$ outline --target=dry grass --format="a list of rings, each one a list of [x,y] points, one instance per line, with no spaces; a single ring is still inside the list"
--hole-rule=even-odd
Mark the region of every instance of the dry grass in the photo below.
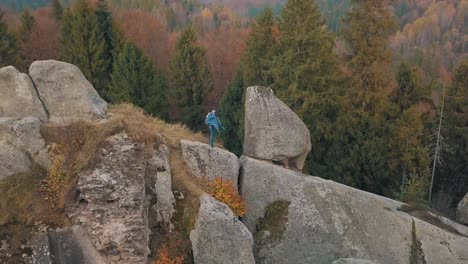
[[[154,141],[158,134],[160,134],[164,137],[171,148],[179,149],[180,140],[184,139],[194,141],[198,141],[206,143],[208,142],[206,136],[200,133],[195,133],[185,126],[181,124],[170,124],[157,118],[149,116],[144,114],[143,110],[130,104],[122,104],[109,107],[112,115],[112,119],[121,120],[128,135],[139,142],[143,142]]]
[[[5,224],[17,223],[24,227],[19,229],[33,232],[33,228],[26,229],[26,225],[30,225],[36,221],[42,221],[58,226],[68,225],[67,218],[64,213],[64,208],[70,203],[75,202],[76,175],[87,169],[92,169],[98,161],[98,154],[105,141],[109,136],[125,131],[135,142],[144,143],[147,150],[165,141],[170,149],[171,155],[170,160],[172,172],[172,181],[173,189],[184,194],[185,198],[176,202],[176,212],[173,218],[175,229],[172,233],[163,233],[156,241],[157,247],[152,247],[155,251],[163,245],[167,246],[179,256],[186,256],[185,263],[191,263],[191,246],[189,238],[190,231],[194,228],[199,206],[199,195],[206,190],[206,182],[192,176],[182,158],[180,143],[182,139],[207,143],[207,137],[200,133],[195,133],[183,125],[179,124],[169,124],[159,119],[144,114],[143,110],[130,104],[121,104],[109,107],[109,119],[99,122],[78,122],[65,126],[47,125],[43,127],[41,132],[48,144],[56,146],[51,153],[53,160],[59,155],[62,160],[59,166],[55,166],[53,174],[64,177],[64,181],[48,179],[52,172],[42,172],[36,178],[29,175],[22,177],[12,177],[18,182],[0,182],[0,191],[2,198],[0,205],[0,227]],[[7,227],[5,232],[12,232],[13,236],[24,239],[25,235],[13,232],[13,227]],[[47,184],[55,184],[54,188],[48,188]]]
[[[173,190],[183,193],[185,198],[176,202],[176,211],[172,221],[175,227],[173,233],[167,233],[161,232],[156,236],[152,238],[153,242],[152,249],[156,252],[166,245],[175,256],[185,256],[185,263],[192,263],[193,259],[191,255],[191,244],[189,239],[190,231],[194,229],[199,207],[199,197],[202,193],[207,191],[207,187],[206,181],[192,176],[182,157],[180,142],[182,139],[207,143],[207,137],[201,133],[195,133],[185,126],[181,124],[169,124],[159,119],[146,115],[143,110],[130,104],[122,104],[109,107],[112,121],[121,123],[126,134],[136,141],[150,145],[159,144],[162,136],[170,149],[170,162],[172,173],[172,184]],[[155,253],[153,256],[156,260],[158,258]]]
[[[84,170],[94,165],[97,160],[96,156],[100,147],[108,137],[123,130],[123,126],[119,121],[110,119],[99,123],[83,121],[77,122],[66,126],[48,125],[42,127],[42,134],[48,143],[54,146],[51,150],[50,154],[53,161],[53,165],[49,170],[45,188],[51,201],[55,207],[62,209],[74,198],[75,177]],[[59,177],[64,179],[56,179]]]
[[[30,173],[15,175],[7,179],[0,182],[0,192],[1,196],[0,203],[0,241],[5,240],[9,246],[8,252],[0,250],[0,263],[23,263],[22,254],[30,254],[29,248],[25,246],[26,241],[32,238],[38,228],[38,225],[44,225],[52,228],[67,224],[67,219],[62,212],[55,210],[47,200],[45,194],[41,192],[40,187],[45,176],[45,172],[35,167]]]

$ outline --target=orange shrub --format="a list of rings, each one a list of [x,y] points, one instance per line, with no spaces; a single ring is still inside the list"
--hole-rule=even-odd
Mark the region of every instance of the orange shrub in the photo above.
[[[169,256],[169,250],[167,246],[163,246],[162,248],[158,250],[158,254],[157,259],[154,263],[155,264],[183,264],[185,259],[185,257],[181,256],[179,256],[172,258]]]
[[[207,192],[219,201],[224,203],[229,206],[234,213],[235,214],[240,217],[244,216],[246,212],[246,208],[244,199],[239,195],[234,183],[232,180],[225,180],[221,178],[216,178],[208,183],[209,190]]]

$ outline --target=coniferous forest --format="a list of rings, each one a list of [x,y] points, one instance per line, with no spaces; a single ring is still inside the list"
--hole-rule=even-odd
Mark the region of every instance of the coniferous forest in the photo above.
[[[451,217],[456,205],[468,190],[468,26],[468,0],[402,0],[394,1],[354,0],[280,0],[276,1],[140,0],[42,0],[1,1],[0,30],[0,66],[13,65],[24,73],[34,60],[53,59],[65,61],[77,65],[103,98],[112,103],[131,102],[145,110],[149,114],[170,122],[181,122],[194,130],[205,130],[204,118],[209,109],[217,109],[226,130],[221,135],[224,146],[239,156],[242,152],[243,130],[243,97],[248,86],[267,86],[304,120],[311,133],[312,149],[303,172],[399,200],[423,203]]]

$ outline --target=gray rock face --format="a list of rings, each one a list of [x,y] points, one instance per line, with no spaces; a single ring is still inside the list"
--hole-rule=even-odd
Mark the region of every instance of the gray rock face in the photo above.
[[[107,104],[98,94],[79,69],[75,66],[68,63],[51,60],[45,61],[36,61],[30,65],[29,73],[38,91],[40,97],[49,113],[49,121],[54,123],[63,124],[67,124],[77,120],[94,120],[106,118],[107,108]]]
[[[194,260],[196,264],[235,264],[239,263],[246,264],[253,264],[255,262],[252,250],[253,244],[253,239],[251,234],[247,229],[233,214],[229,207],[204,193],[200,198],[200,206],[199,213],[195,228],[190,234],[194,256]]]
[[[94,170],[84,172],[78,175],[77,188],[81,202],[71,209],[69,213],[75,224],[85,227],[90,236],[95,248],[105,257],[107,263],[136,264],[146,264],[149,251],[148,246],[149,236],[146,195],[145,190],[145,179],[146,161],[143,157],[139,147],[137,148],[125,134],[118,134],[107,139],[102,156]]]
[[[206,178],[211,180],[215,178],[220,178],[232,180],[237,187],[239,168],[239,160],[237,156],[230,152],[219,148],[212,148],[207,144],[182,140],[181,143],[183,157],[187,165],[190,169],[193,175],[200,178]]]
[[[275,97],[271,89],[263,87],[249,87],[246,92],[245,113],[244,155],[265,160],[271,160],[284,163],[290,167],[302,170],[306,158],[311,149],[311,143],[309,131],[301,119],[290,109],[285,104]]]
[[[412,236],[413,217],[397,210],[402,203],[333,182],[295,172],[267,162],[244,157],[241,160],[242,171],[240,188],[248,209],[243,221],[256,238],[255,257],[258,263],[324,263],[328,264],[337,259],[344,258],[368,259],[378,264],[397,263],[409,263],[412,244],[417,245]],[[468,237],[451,233],[433,225],[414,218],[415,226],[414,232],[428,263],[468,263]],[[269,220],[266,208],[278,201],[288,201],[288,206],[285,214]]]
[[[339,259],[332,262],[331,264],[375,264],[377,263],[367,260],[351,258],[341,258],[343,259]]]
[[[172,190],[172,180],[170,164],[170,151],[166,144],[164,143],[157,146],[152,157],[148,162],[149,170],[147,170],[147,174],[154,179],[154,183],[150,188],[156,197],[156,204],[152,207],[156,212],[157,218],[157,222],[168,229],[170,231],[174,228],[171,219],[175,211],[174,207],[175,205],[175,199]]]
[[[33,251],[32,256],[25,259],[26,263],[39,264],[106,264],[105,260],[102,257],[93,247],[88,235],[82,227],[74,226],[72,228],[52,231],[47,233],[43,233],[34,238],[30,245]]]
[[[457,209],[457,220],[461,223],[467,225],[468,225],[468,192],[464,197],[459,203]]]
[[[47,113],[38,96],[37,92],[31,79],[27,74],[21,73],[15,68],[13,66],[9,66],[0,69],[0,117],[6,117],[19,118],[31,116],[37,117],[42,121],[47,121]]]
[[[26,117],[21,119],[9,118],[0,118],[0,180],[15,174],[28,172],[31,168],[33,162],[46,169],[50,166],[50,161],[45,140],[41,137],[40,130],[41,123],[39,119],[34,117]]]

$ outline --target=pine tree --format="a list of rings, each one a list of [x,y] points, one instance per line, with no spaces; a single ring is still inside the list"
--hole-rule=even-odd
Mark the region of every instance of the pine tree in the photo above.
[[[275,55],[270,66],[270,73],[273,79],[273,88],[278,96],[302,118],[309,129],[311,134],[311,140],[315,150],[309,155],[304,172],[325,177],[335,177],[329,174],[331,170],[327,161],[334,158],[330,156],[329,148],[333,145],[333,139],[334,127],[340,111],[339,98],[340,91],[339,87],[342,80],[340,71],[338,67],[339,62],[334,50],[335,43],[333,35],[329,32],[316,3],[308,0],[289,0],[284,7],[278,20],[279,42],[274,51]]]
[[[468,59],[463,59],[454,71],[453,76],[452,85],[448,93],[445,113],[446,113],[445,125],[442,130],[442,134],[450,147],[451,151],[446,151],[443,153],[444,157],[444,165],[440,167],[440,175],[436,181],[435,191],[442,190],[452,195],[453,203],[457,204],[468,191],[468,124]]]
[[[109,65],[109,61],[105,54],[106,50],[106,45],[104,37],[102,33],[99,29],[99,25],[95,13],[84,0],[80,0],[73,11],[73,13],[68,12],[64,15],[62,23],[62,45],[61,56],[62,60],[73,64],[79,67],[88,80],[92,83],[101,96],[106,97],[108,84],[106,83]]]
[[[417,188],[425,188],[419,192],[427,194],[429,175],[429,150],[425,145],[424,120],[422,111],[418,109],[418,104],[422,102],[424,98],[428,96],[430,86],[424,88],[420,83],[419,78],[417,77],[415,69],[410,67],[406,62],[400,64],[397,76],[398,88],[393,92],[392,101],[397,108],[396,119],[387,121],[393,123],[391,128],[390,143],[392,144],[391,153],[391,165],[396,174],[401,175],[401,188],[416,188],[416,186],[408,186],[408,183],[420,186]],[[409,179],[410,176],[416,179]],[[406,199],[404,196],[399,198]]]
[[[385,111],[386,97],[386,92],[391,87],[392,76],[388,74],[392,72],[391,65],[392,61],[391,52],[388,46],[389,39],[396,29],[396,24],[388,6],[390,1],[386,0],[379,1],[371,0],[352,0],[357,6],[353,7],[348,13],[344,21],[346,25],[344,32],[345,38],[354,52],[353,56],[350,62],[350,68],[352,69],[353,83],[352,85],[353,93],[352,97],[355,104],[372,115],[381,113]]]
[[[398,73],[397,77],[398,87],[394,93],[392,98],[394,103],[398,105],[400,111],[403,111],[416,104],[422,102],[424,98],[428,97],[430,93],[430,86],[424,87],[421,85],[416,73],[415,69],[410,67],[406,62],[400,64]]]
[[[218,113],[221,119],[225,129],[221,135],[224,147],[235,154],[239,156],[242,154],[242,146],[243,132],[242,119],[244,118],[243,101],[245,90],[244,80],[241,71],[238,71],[233,82],[227,89],[220,103]]]
[[[337,67],[337,58],[334,52],[334,39],[332,34],[328,30],[322,18],[318,7],[314,1],[306,0],[289,0],[284,7],[281,13],[278,24],[280,32],[280,41],[277,53],[278,55],[274,58],[271,72],[274,78],[274,88],[279,96],[294,110],[298,111],[310,92],[324,92],[329,90],[336,86],[339,74]]]
[[[247,44],[246,52],[242,60],[244,74],[243,79],[248,86],[269,86],[273,81],[268,74],[269,61],[274,54],[273,54],[276,43],[274,36],[273,31],[275,25],[273,13],[271,9],[267,8],[251,26],[251,30]]]
[[[167,119],[168,107],[166,93],[166,85],[162,75],[158,73],[151,60],[143,55],[143,52],[132,43],[126,42],[117,55],[113,65],[114,70],[111,76],[111,87],[109,96],[114,103],[127,102],[131,102],[143,108],[148,113],[163,119]]]
[[[17,60],[17,55],[18,51],[17,42],[16,36],[8,32],[8,27],[3,21],[3,14],[0,10],[0,67],[2,67],[15,64]]]
[[[60,0],[52,0],[52,11],[54,16],[56,20],[61,20],[63,13],[63,8],[60,2]]]
[[[30,45],[30,40],[33,33],[35,29],[35,18],[30,14],[29,9],[24,9],[21,19],[21,24],[19,29],[17,33],[20,46],[19,52],[19,56],[20,60],[18,62],[18,67],[20,71],[27,71],[29,66],[33,60],[31,57],[31,53],[26,46]]]
[[[109,80],[112,71],[113,59],[113,53],[115,45],[114,42],[115,36],[113,27],[113,23],[112,14],[109,9],[105,0],[98,0],[96,12],[97,19],[99,28],[104,38],[105,42],[104,53],[103,55],[106,61],[108,61],[108,67],[103,75],[105,75],[105,81]]]
[[[201,130],[204,126],[204,117],[207,111],[204,104],[206,96],[213,87],[213,79],[206,59],[205,50],[196,43],[196,35],[193,27],[189,27],[183,31],[177,43],[175,55],[171,63],[171,84],[172,90],[175,94],[177,102],[182,111],[182,121],[191,128],[197,130]]]
[[[21,42],[25,42],[29,41],[29,39],[34,29],[36,23],[34,18],[30,13],[29,9],[25,9],[23,12],[21,19],[21,25],[19,29],[18,34],[19,39]]]

